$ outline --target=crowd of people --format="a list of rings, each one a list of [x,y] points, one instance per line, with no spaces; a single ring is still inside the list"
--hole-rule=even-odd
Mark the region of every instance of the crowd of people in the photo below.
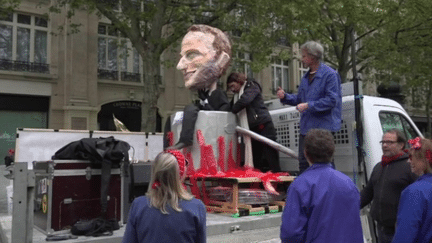
[[[276,94],[283,104],[294,105],[300,113],[299,164],[300,173],[288,188],[280,231],[281,242],[364,242],[360,216],[360,209],[371,203],[370,213],[377,226],[378,242],[419,242],[423,243],[432,242],[432,141],[427,139],[418,138],[407,141],[405,135],[395,128],[385,132],[380,143],[383,151],[382,161],[374,167],[369,181],[361,193],[349,177],[336,170],[332,162],[335,149],[333,133],[339,131],[341,124],[341,80],[338,72],[321,62],[325,51],[318,42],[310,41],[301,46],[302,64],[310,69],[302,78],[297,94],[288,94],[279,87]],[[234,93],[242,93],[237,101],[229,103],[226,93],[216,85],[219,79],[226,72],[231,56],[231,44],[227,35],[218,29],[203,25],[193,25],[182,41],[181,56],[177,69],[183,71],[186,87],[198,92],[199,101],[185,108],[182,129],[179,142],[159,154],[154,161],[150,186],[146,195],[136,198],[131,206],[123,242],[206,242],[206,210],[203,203],[188,193],[184,184],[188,162],[179,150],[192,145],[192,136],[199,110],[216,110],[237,113],[246,108],[249,129],[269,139],[276,140],[276,131],[268,111],[263,102],[261,85],[255,80],[240,73],[232,73],[227,80],[228,90]],[[253,143],[254,163],[257,168],[263,171],[280,172],[278,152],[271,147],[264,144]]]

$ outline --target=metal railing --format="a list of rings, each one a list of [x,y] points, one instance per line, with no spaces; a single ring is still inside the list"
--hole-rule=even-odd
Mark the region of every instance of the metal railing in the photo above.
[[[140,83],[141,81],[141,74],[139,73],[125,72],[121,72],[117,70],[98,69],[98,78],[101,79],[106,79],[119,81],[119,74],[120,76],[120,81],[135,82]]]
[[[49,64],[44,63],[40,63],[21,61],[17,61],[6,59],[0,59],[0,70],[14,71],[27,72],[45,73],[49,73]]]

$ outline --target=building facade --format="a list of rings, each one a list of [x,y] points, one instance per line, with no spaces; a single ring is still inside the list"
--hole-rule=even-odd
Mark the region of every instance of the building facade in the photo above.
[[[6,155],[8,150],[14,147],[16,129],[20,127],[83,130],[114,130],[113,115],[121,121],[132,131],[141,131],[141,102],[143,98],[142,67],[141,58],[128,41],[112,29],[109,22],[85,11],[77,11],[74,17],[69,21],[64,13],[48,13],[49,1],[44,5],[36,0],[27,0],[12,14],[0,20],[0,156]],[[263,88],[264,99],[274,99],[276,87],[280,86],[287,90],[295,91],[301,76],[305,69],[301,69],[298,58],[287,60],[274,58],[271,65],[258,73],[251,73],[249,66],[250,56],[246,53],[235,53],[235,61],[232,69],[246,73],[259,81]],[[182,75],[173,65],[162,67],[162,92],[158,102],[158,130],[161,131],[161,125],[169,115],[190,103],[194,94],[185,88]],[[161,57],[161,61],[169,60],[173,63],[178,63],[178,52],[168,52]],[[80,23],[79,31],[75,32],[69,23]],[[296,58],[299,46],[295,45],[293,50]],[[226,76],[221,79],[221,83],[225,87]]]

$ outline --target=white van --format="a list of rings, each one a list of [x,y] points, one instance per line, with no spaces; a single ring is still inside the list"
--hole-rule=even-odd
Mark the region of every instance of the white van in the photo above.
[[[364,143],[362,149],[364,155],[365,167],[358,164],[357,149],[357,137],[355,127],[354,95],[342,97],[342,123],[341,128],[335,135],[336,150],[334,159],[337,170],[341,171],[354,179],[361,178],[365,168],[368,179],[374,166],[381,161],[382,153],[380,142],[384,132],[392,128],[397,128],[402,130],[409,139],[422,135],[414,123],[400,104],[392,100],[383,98],[367,96],[362,96],[361,103],[361,114],[363,126],[363,139]],[[300,113],[292,106],[286,107],[270,111],[277,133],[277,141],[281,144],[295,151],[298,150],[299,129]],[[281,153],[280,158],[281,168],[286,171],[294,172],[298,172],[298,160]]]

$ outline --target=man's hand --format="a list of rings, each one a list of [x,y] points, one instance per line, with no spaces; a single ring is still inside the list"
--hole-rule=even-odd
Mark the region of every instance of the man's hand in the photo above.
[[[301,113],[308,109],[308,103],[301,103],[297,105],[296,108],[300,113]]]
[[[205,101],[209,96],[209,91],[207,90],[206,92],[204,89],[200,89],[199,91],[198,89],[198,98],[199,96],[200,100]]]
[[[285,96],[285,91],[280,87],[278,87],[277,90],[277,95],[279,99],[283,99]]]

